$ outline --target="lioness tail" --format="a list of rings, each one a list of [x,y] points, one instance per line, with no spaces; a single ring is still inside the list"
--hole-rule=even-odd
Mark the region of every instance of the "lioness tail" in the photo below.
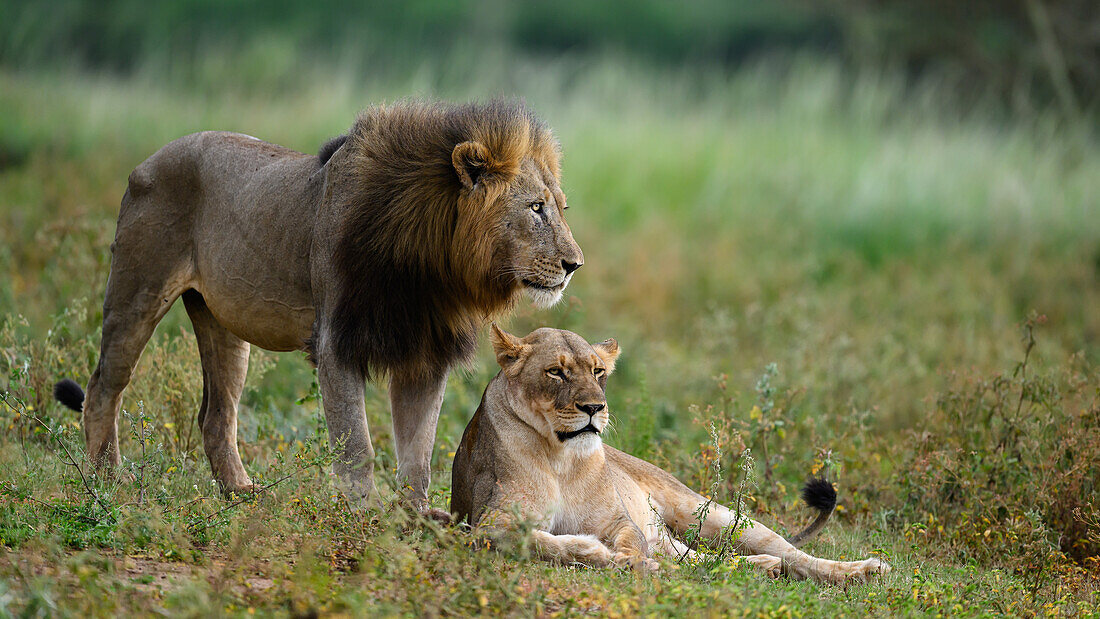
[[[63,379],[55,384],[53,391],[54,398],[63,405],[77,412],[81,412],[85,396],[83,389],[74,381],[70,379]]]
[[[818,533],[823,527],[836,506],[837,496],[836,491],[832,484],[824,478],[811,478],[802,488],[801,497],[808,506],[818,511],[818,515],[812,523],[801,531],[786,540],[796,548]]]

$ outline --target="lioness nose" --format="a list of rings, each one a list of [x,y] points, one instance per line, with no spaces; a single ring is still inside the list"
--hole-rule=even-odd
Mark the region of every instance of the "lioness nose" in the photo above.
[[[591,404],[580,404],[576,405],[579,410],[586,413],[590,416],[594,415],[600,411],[606,406],[602,403],[593,403]]]
[[[563,269],[565,270],[566,275],[568,275],[575,271],[583,265],[583,263],[575,263],[563,260],[561,264]]]

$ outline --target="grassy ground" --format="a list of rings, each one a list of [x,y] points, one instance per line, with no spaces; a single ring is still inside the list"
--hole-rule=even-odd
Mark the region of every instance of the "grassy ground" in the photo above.
[[[570,59],[538,64],[493,57],[475,65],[429,66],[402,78],[363,79],[350,70],[298,70],[278,55],[251,62],[250,80],[238,83],[215,59],[170,79],[0,71],[0,380],[9,395],[0,409],[0,612],[18,614],[213,613],[472,614],[879,614],[1095,613],[1100,599],[1100,403],[1100,151],[1090,128],[1043,117],[1005,119],[983,109],[962,113],[935,83],[905,89],[889,75],[850,75],[816,62],[762,63],[731,74],[705,70],[658,74],[620,59]],[[254,352],[240,419],[241,450],[251,475],[271,491],[242,503],[221,499],[212,485],[194,419],[202,389],[197,354],[182,307],[162,322],[124,398],[123,451],[133,480],[83,479],[64,449],[87,477],[76,416],[49,401],[49,385],[63,375],[85,381],[96,358],[101,305],[117,208],[129,170],[170,138],[201,129],[233,129],[309,152],[346,127],[367,103],[413,94],[479,99],[498,93],[523,94],[561,137],[571,226],[587,257],[564,305],[544,313],[522,306],[506,326],[518,333],[543,324],[573,329],[591,339],[618,338],[625,351],[608,393],[615,424],[607,442],[661,465],[726,502],[747,477],[756,517],[783,530],[798,529],[808,515],[797,506],[796,484],[823,467],[838,484],[842,507],[810,551],[831,558],[883,555],[896,569],[879,583],[842,589],[764,580],[745,568],[667,564],[660,578],[522,562],[523,550],[502,554],[471,550],[465,534],[414,523],[394,505],[353,513],[331,487],[314,376],[301,355]],[[436,445],[432,502],[446,508],[452,453],[494,367],[485,346],[474,364],[451,377]],[[385,390],[371,389],[367,405],[384,489],[393,460]]]

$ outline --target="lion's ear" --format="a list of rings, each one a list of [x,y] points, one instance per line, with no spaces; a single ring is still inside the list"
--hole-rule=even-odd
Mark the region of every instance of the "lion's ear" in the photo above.
[[[619,356],[621,351],[617,342],[613,337],[609,339],[593,344],[593,348],[604,363],[608,374],[613,372],[615,367],[616,361]]]
[[[514,363],[520,359],[529,347],[528,345],[523,343],[522,339],[515,336],[499,328],[495,322],[491,324],[490,341],[496,356],[497,361],[501,368],[506,370],[510,368]]]
[[[465,188],[470,189],[476,185],[482,175],[488,170],[491,158],[491,153],[485,145],[476,141],[467,141],[456,145],[452,152],[452,163],[459,178]]]

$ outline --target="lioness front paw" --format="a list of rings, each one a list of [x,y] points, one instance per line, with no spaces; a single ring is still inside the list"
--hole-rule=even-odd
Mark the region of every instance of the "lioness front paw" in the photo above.
[[[893,569],[886,562],[874,557],[873,557],[857,563],[857,566],[848,578],[849,582],[861,583],[869,581],[872,577],[888,574]]]
[[[641,556],[635,553],[618,552],[611,558],[611,563],[618,567],[629,568],[644,574],[655,573],[660,570],[660,564],[655,560],[649,557]]]
[[[597,567],[606,566],[614,563],[613,559],[613,555],[610,549],[597,539],[585,537],[580,537],[575,543],[573,552],[579,561],[587,565]]]
[[[778,578],[782,572],[782,561],[779,557],[763,554],[758,555],[750,555],[742,557],[747,561],[765,573],[770,578]]]
[[[866,583],[873,577],[886,574],[891,571],[891,567],[885,562],[877,558],[869,558],[863,561],[841,562],[825,562],[826,568],[819,572],[810,573],[810,576],[816,580],[823,583],[841,586]]]

